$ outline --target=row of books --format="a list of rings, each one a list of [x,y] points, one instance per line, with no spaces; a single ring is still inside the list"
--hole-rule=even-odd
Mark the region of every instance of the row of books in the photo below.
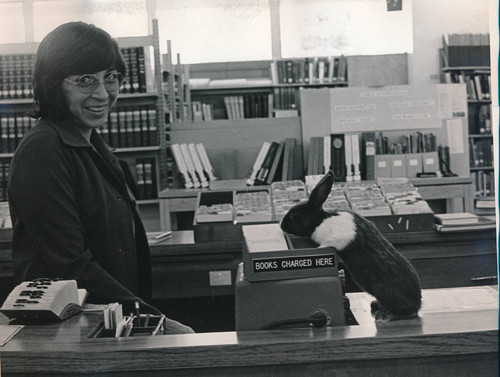
[[[491,99],[491,76],[489,72],[480,72],[476,71],[470,72],[466,71],[456,72],[445,72],[445,83],[459,83],[466,84],[467,96],[469,100],[476,101],[487,101]]]
[[[494,147],[492,138],[484,139],[475,139],[469,138],[470,148],[470,167],[493,167],[494,161]]]
[[[462,66],[462,67],[485,66],[490,66],[490,38],[489,34],[482,34],[464,33],[462,34],[452,34],[444,35],[443,38],[444,62],[446,66],[451,67]]]
[[[203,103],[200,101],[192,101],[191,105],[192,109],[192,113],[193,121],[210,121],[214,119],[214,107],[212,103]]]
[[[284,181],[291,180],[293,176],[293,168],[295,149],[297,146],[297,142],[295,138],[286,138],[280,142],[272,141],[265,141],[262,145],[252,167],[251,172],[246,182],[248,186],[261,185],[269,185],[276,181]]]
[[[483,171],[479,171],[471,172],[471,177],[473,182],[474,192],[476,197],[487,197],[495,195],[495,180],[494,171]]]
[[[137,197],[138,200],[157,199],[158,195],[157,189],[156,168],[156,159],[152,157],[147,158],[138,158],[135,160],[136,168]]]
[[[186,188],[207,188],[210,186],[210,182],[217,180],[214,170],[203,144],[201,143],[182,143],[180,144],[171,144],[171,151],[182,181]]]
[[[225,96],[224,101],[227,117],[227,119],[242,119],[255,118],[272,117],[273,101],[272,95],[263,93],[261,94],[250,94],[235,96]]]
[[[271,73],[273,84],[319,84],[342,83],[347,82],[347,59],[343,56],[336,57],[330,56],[328,57],[318,57],[298,59],[274,60],[271,63]]]
[[[437,143],[436,136],[431,133],[425,134],[419,131],[413,133],[401,135],[396,142],[390,143],[388,137],[384,136],[382,132],[375,134],[375,146],[377,155],[392,154],[399,154],[418,153],[433,152],[437,151]]]
[[[119,106],[114,108],[109,115],[107,125],[99,130],[100,133],[106,143],[116,148],[126,148],[152,146],[157,146],[157,127],[156,110],[149,106],[137,106]]]
[[[0,55],[0,99],[14,99],[29,98],[33,96],[32,83],[32,79],[35,56],[34,54],[13,54],[9,55]]]
[[[121,53],[127,67],[127,72],[122,82],[122,93],[143,93],[148,91],[148,76],[149,68],[146,61],[145,47],[139,47],[121,48]]]
[[[209,121],[220,118],[227,119],[237,119],[260,118],[290,116],[298,116],[299,101],[300,97],[298,88],[292,87],[273,88],[273,93],[250,94],[233,96],[224,96],[222,100],[224,104],[224,108],[220,109],[216,101],[208,103],[196,100],[191,102],[192,113],[193,121]],[[293,111],[289,115],[289,109]]]
[[[13,153],[19,144],[24,134],[36,124],[36,120],[28,116],[22,112],[16,112],[12,113],[0,113],[0,130],[1,134],[0,153]]]
[[[423,152],[410,153],[407,149],[399,151],[397,147],[393,154],[377,154],[376,138],[374,132],[358,133],[334,134],[311,138],[308,152],[307,175],[317,175],[324,174],[331,169],[334,173],[334,181],[339,182],[347,182],[363,180],[373,180],[379,178],[391,178],[415,177],[420,173],[436,173],[444,169],[437,151],[428,151],[424,148],[418,150]],[[439,149],[444,158],[446,154],[442,145]]]
[[[10,163],[11,162],[4,161],[0,161],[0,201],[7,201],[8,199],[8,195],[7,186],[9,177]]]
[[[35,54],[10,54],[8,55],[0,55],[0,99],[14,99],[33,98],[32,78],[35,61]],[[127,72],[122,83],[122,93],[139,93],[146,92],[152,88],[152,81],[150,78],[149,70],[144,47],[121,48],[120,50],[127,67]]]
[[[274,103],[274,110],[298,110],[300,107],[300,97],[299,88],[293,87],[278,87],[273,89]]]
[[[452,33],[446,35],[445,39],[448,46],[490,46],[490,35],[487,33],[482,34],[480,33]]]
[[[491,105],[487,104],[483,104],[478,106],[470,106],[468,115],[469,135],[491,135],[492,133],[491,109]]]

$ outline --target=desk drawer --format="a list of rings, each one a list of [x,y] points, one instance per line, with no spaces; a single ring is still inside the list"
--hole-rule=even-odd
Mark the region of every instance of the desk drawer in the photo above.
[[[191,261],[179,261],[172,263],[163,263],[160,265],[153,265],[153,298],[158,299],[214,296],[234,295],[234,286],[236,271],[241,259],[222,258],[218,259],[214,258],[213,260]]]

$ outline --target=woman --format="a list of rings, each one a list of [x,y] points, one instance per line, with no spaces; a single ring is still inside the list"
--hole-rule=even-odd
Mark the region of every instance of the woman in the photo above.
[[[82,22],[74,22],[61,25],[46,36],[40,45],[37,53],[33,79],[35,109],[33,116],[40,119],[38,124],[25,135],[12,160],[9,182],[9,199],[14,231],[13,236],[13,255],[16,283],[40,277],[57,277],[77,280],[79,287],[89,291],[89,302],[98,303],[121,302],[128,314],[138,301],[142,311],[157,314],[158,310],[144,302],[151,296],[151,269],[148,243],[135,201],[127,186],[117,158],[110,152],[95,130],[106,124],[109,112],[116,102],[121,81],[126,69],[117,44],[104,30]],[[193,332],[190,328],[175,321],[167,321],[169,331],[174,333]]]

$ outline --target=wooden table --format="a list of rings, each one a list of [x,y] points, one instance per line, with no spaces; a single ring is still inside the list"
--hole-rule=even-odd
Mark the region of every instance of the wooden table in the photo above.
[[[370,296],[364,293],[349,293],[352,311],[360,325],[313,329],[309,328],[267,331],[210,333],[183,335],[163,335],[154,337],[108,338],[93,339],[87,336],[101,321],[101,315],[87,313],[75,316],[61,323],[25,327],[1,349],[1,377],[33,375],[42,376],[171,376],[400,376],[498,376],[498,289],[490,286],[428,290],[423,290],[423,307],[418,318],[386,323],[375,323],[369,312]]]
[[[414,178],[410,179],[411,183],[418,188],[419,192],[425,200],[446,200],[446,212],[474,212],[473,196],[472,189],[472,179],[469,177],[446,177],[444,178]],[[196,207],[198,193],[214,191],[210,189],[166,189],[159,192],[159,201],[160,225],[162,230],[177,230],[176,214],[180,212],[194,212]],[[246,189],[253,190],[266,188],[270,186],[252,186],[246,187],[243,180],[230,180],[225,188],[223,182],[218,184],[215,190],[226,191],[237,189]]]

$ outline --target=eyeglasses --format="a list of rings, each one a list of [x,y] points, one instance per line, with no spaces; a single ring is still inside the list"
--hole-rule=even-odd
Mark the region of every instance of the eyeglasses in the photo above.
[[[85,74],[81,76],[75,81],[65,78],[64,81],[72,84],[79,88],[82,93],[90,94],[94,92],[98,87],[102,83],[108,92],[111,92],[119,90],[121,83],[122,75],[117,72],[110,72],[104,77],[104,81],[100,81],[96,75],[92,74]]]

